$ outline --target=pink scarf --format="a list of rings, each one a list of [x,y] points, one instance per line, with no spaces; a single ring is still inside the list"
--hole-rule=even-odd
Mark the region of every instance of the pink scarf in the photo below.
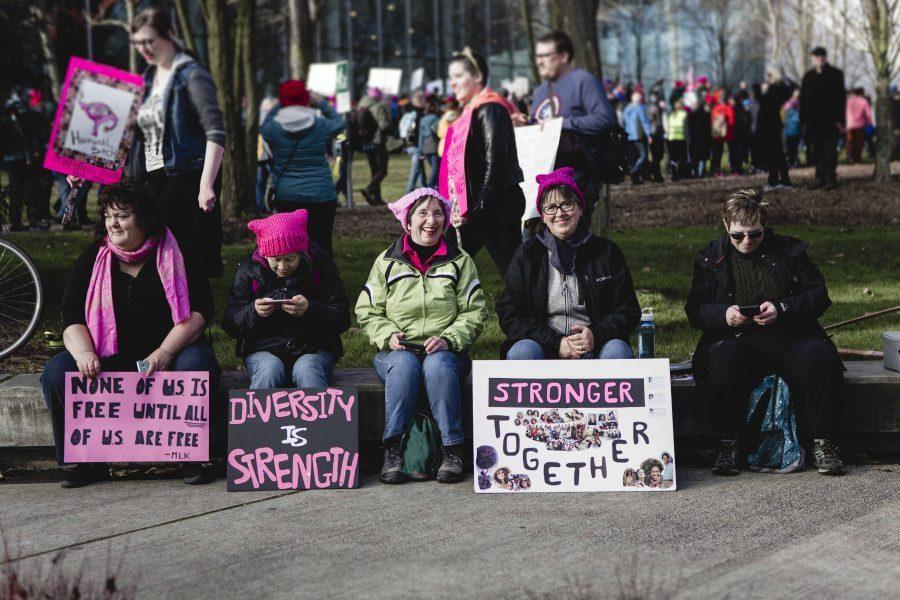
[[[450,125],[445,140],[445,149],[441,164],[439,176],[439,191],[444,197],[449,199],[461,216],[465,216],[469,213],[465,170],[465,155],[468,136],[474,111],[482,105],[492,102],[501,103],[512,115],[520,112],[514,105],[487,86],[474,98],[469,102],[461,116]]]
[[[148,238],[138,250],[132,252],[121,250],[105,238],[95,260],[86,298],[85,314],[88,328],[99,356],[108,357],[118,353],[118,340],[113,302],[112,283],[113,256],[126,263],[134,263],[143,261],[153,249],[157,249],[156,266],[171,310],[173,322],[177,324],[188,320],[190,316],[190,304],[186,273],[183,257],[175,239],[169,230],[165,229],[162,239]]]

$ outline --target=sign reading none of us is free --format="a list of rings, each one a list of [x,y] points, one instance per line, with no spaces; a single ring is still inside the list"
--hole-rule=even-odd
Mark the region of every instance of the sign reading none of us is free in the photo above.
[[[358,396],[355,387],[330,387],[326,388],[230,390],[227,471],[227,490],[232,491],[343,488],[358,488]]]
[[[474,486],[478,493],[634,491],[676,490],[674,442],[668,359],[625,360],[475,361],[473,367],[473,430],[475,463]]]
[[[149,376],[135,372],[103,372],[92,380],[76,372],[66,374],[64,460],[69,463],[90,462],[184,462],[207,461],[209,457],[209,372],[159,372]]]

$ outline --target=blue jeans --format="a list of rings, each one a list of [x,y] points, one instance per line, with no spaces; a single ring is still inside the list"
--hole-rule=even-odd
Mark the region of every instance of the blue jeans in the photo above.
[[[432,188],[437,189],[441,157],[436,154],[426,154],[423,161],[428,164],[431,170],[431,174],[427,177],[428,181],[427,186]],[[424,166],[421,168],[424,170]],[[424,172],[423,173],[423,179],[424,177]]]
[[[628,175],[635,176],[641,173],[647,162],[647,150],[644,140],[639,140],[635,141],[633,140],[628,142],[631,147],[631,152],[634,162]]]
[[[380,351],[375,357],[374,364],[378,376],[385,384],[385,430],[383,436],[384,441],[399,437],[406,432],[416,412],[420,389],[424,378],[425,389],[432,414],[441,432],[442,445],[447,446],[463,443],[461,407],[461,384],[471,368],[471,361],[466,354],[442,351],[429,355],[421,356],[406,350]]]
[[[533,360],[558,359],[558,356],[546,356],[542,347],[535,341],[528,339],[516,341],[506,354],[506,360]],[[634,354],[628,343],[620,339],[611,339],[604,344],[599,353],[595,350],[582,355],[582,359],[634,359]]]
[[[78,368],[75,360],[68,350],[64,350],[51,358],[45,366],[40,379],[45,402],[51,413],[52,424],[57,460],[61,466],[64,462],[65,376],[67,372],[77,372]],[[219,399],[217,395],[218,379],[221,371],[213,350],[204,337],[182,349],[167,368],[167,371],[205,371],[210,373],[210,388],[211,444],[221,443],[224,432],[222,428],[217,426],[219,422],[218,417],[222,414]],[[101,368],[105,371],[132,371],[136,369],[135,362],[115,356],[101,359]]]
[[[416,187],[417,182],[421,180],[421,186],[426,186],[426,175],[424,167],[420,158],[420,152],[418,147],[410,146],[405,150],[411,159],[411,165],[407,184],[406,193],[413,191]]]
[[[325,351],[320,351],[316,353],[302,355],[296,360],[292,368],[292,378],[294,386],[302,388],[323,388],[328,386],[328,381],[336,361],[333,355]],[[261,351],[250,354],[244,359],[251,380],[249,389],[268,389],[286,387],[287,382],[285,365],[282,360],[270,352]]]

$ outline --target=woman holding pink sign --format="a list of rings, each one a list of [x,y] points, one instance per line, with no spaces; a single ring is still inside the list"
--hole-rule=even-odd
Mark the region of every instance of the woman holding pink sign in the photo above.
[[[58,464],[64,464],[64,418],[66,373],[76,371],[92,379],[104,371],[134,371],[137,367],[151,374],[157,371],[208,371],[213,382],[217,380],[220,370],[213,350],[202,333],[213,311],[212,291],[203,266],[190,248],[181,246],[162,222],[149,189],[142,184],[120,183],[105,188],[99,200],[101,217],[96,234],[96,241],[78,258],[70,272],[61,303],[61,314],[65,350],[52,358],[45,367],[41,379],[45,401],[51,413]],[[77,464],[62,483],[63,487],[79,487],[105,477],[105,465]],[[185,483],[206,483],[207,475],[198,466],[185,463]],[[210,403],[215,422],[216,407]]]
[[[485,58],[466,49],[449,62],[448,75],[454,95],[465,108],[461,116],[452,123],[445,139],[440,174],[440,193],[451,201],[453,209],[452,223],[460,232],[463,249],[472,256],[485,246],[503,276],[521,239],[521,218],[524,208],[524,196],[519,184],[523,178],[519,165],[511,115],[520,112],[514,105],[487,86],[488,68]]]
[[[145,84],[143,102],[137,117],[138,129],[128,162],[127,173],[130,177],[148,181],[153,189],[167,226],[177,238],[191,245],[202,260],[210,277],[218,277],[222,272],[221,250],[222,240],[221,208],[217,201],[216,182],[224,152],[225,128],[216,96],[216,87],[209,72],[199,61],[184,51],[174,38],[169,12],[151,7],[138,14],[132,23],[132,42],[149,66],[143,75]]]

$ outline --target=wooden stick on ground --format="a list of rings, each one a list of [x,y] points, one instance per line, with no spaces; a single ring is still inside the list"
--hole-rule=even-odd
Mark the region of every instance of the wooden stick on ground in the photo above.
[[[884,315],[896,312],[900,312],[900,306],[886,309],[870,313],[865,313],[864,315],[824,327],[825,332],[847,325]]]

